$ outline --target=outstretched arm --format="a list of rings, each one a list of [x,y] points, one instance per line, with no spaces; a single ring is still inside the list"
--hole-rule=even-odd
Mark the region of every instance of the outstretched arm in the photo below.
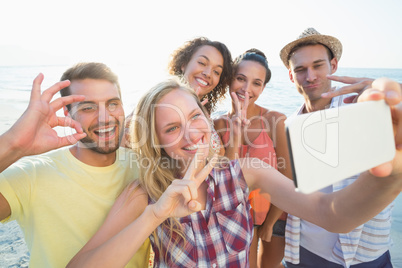
[[[260,188],[262,192],[265,192],[271,195],[271,202],[279,208],[291,214],[304,219],[335,233],[344,233],[349,232],[358,226],[366,222],[379,213],[398,196],[402,188],[402,178],[401,174],[395,174],[382,178],[378,178],[367,172],[362,173],[356,181],[342,190],[331,194],[324,194],[320,192],[316,192],[311,194],[304,194],[296,191],[293,183],[288,179],[271,167],[267,167],[265,163],[261,161],[261,167],[256,168],[256,159],[253,159],[253,169],[243,165],[242,168],[244,176],[249,186]]]
[[[58,82],[48,89],[41,93],[41,84],[44,78],[43,74],[39,74],[34,80],[29,104],[27,109],[12,127],[0,137],[1,146],[0,147],[0,172],[23,156],[39,154],[45,152],[68,145],[75,143],[87,135],[83,132],[80,124],[68,117],[60,117],[56,116],[56,111],[68,104],[78,101],[82,101],[86,97],[73,95],[59,98],[51,102],[54,95],[63,88],[69,85],[69,81]],[[59,137],[53,128],[57,126],[67,126],[76,130],[76,133],[65,137]]]

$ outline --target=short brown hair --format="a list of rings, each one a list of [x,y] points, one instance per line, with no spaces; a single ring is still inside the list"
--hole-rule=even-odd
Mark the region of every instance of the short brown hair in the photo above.
[[[74,80],[93,79],[106,80],[110,82],[116,86],[121,97],[121,93],[120,86],[118,80],[118,76],[112,72],[110,68],[106,65],[102,63],[92,62],[82,62],[84,63],[79,63],[68,69],[64,72],[60,80],[60,81],[69,80],[72,82]],[[71,95],[71,91],[69,86],[64,88],[60,91],[61,96],[67,96]],[[71,109],[71,105],[67,105],[67,109],[69,110]]]

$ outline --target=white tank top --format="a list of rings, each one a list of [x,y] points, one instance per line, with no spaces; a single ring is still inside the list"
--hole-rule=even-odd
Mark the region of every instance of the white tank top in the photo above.
[[[300,245],[304,248],[313,253],[327,260],[335,263],[342,264],[338,259],[334,258],[333,253],[333,249],[338,239],[338,234],[330,232],[316,225],[305,220],[301,219],[301,226]],[[321,192],[326,193],[332,193],[332,185],[321,190]]]

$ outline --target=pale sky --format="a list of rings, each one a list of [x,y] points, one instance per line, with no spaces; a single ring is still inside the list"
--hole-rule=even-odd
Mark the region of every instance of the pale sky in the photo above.
[[[402,0],[342,0],[338,1],[312,0],[261,1],[249,0],[162,0],[110,1],[98,0],[94,1],[78,0],[61,1],[51,0],[22,0],[20,1],[3,1],[0,5],[0,66],[46,64],[72,64],[82,61],[101,61],[111,66],[125,64],[134,65],[133,80],[165,72],[168,59],[171,52],[188,40],[198,36],[205,36],[212,40],[220,41],[226,44],[234,57],[248,49],[254,47],[264,51],[271,65],[280,65],[279,52],[282,47],[294,39],[307,27],[314,27],[321,33],[335,36],[343,43],[344,52],[340,63],[340,67],[402,68],[402,15]]]

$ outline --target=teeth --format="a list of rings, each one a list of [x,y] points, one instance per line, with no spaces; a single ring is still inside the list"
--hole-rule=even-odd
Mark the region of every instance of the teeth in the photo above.
[[[184,149],[190,151],[198,149],[198,145],[191,145],[193,146],[184,147]]]
[[[208,84],[208,83],[202,80],[198,79],[195,80],[205,86],[209,85]]]
[[[245,95],[243,95],[239,93],[237,93],[238,97],[241,99],[245,99]]]
[[[114,128],[115,127],[109,127],[111,128],[101,129],[97,130],[96,132],[100,133],[104,133],[112,131]]]

